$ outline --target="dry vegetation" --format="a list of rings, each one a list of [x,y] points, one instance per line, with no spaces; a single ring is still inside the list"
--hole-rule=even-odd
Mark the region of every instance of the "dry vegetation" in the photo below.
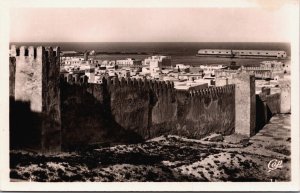
[[[21,151],[11,151],[11,180],[42,181],[121,181],[234,181],[290,181],[290,115],[279,115],[272,118],[271,122],[260,132],[246,143],[244,139],[240,139],[244,143],[230,144],[230,138],[239,136],[225,136],[223,141],[197,140],[186,139],[176,136],[162,136],[143,143],[127,145],[118,145],[111,147],[101,147],[74,152],[55,155],[45,155],[32,153]],[[268,162],[274,158],[283,160],[283,167],[269,172],[267,166]]]

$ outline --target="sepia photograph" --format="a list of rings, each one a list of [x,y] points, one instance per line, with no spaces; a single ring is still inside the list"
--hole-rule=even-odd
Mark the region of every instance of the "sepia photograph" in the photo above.
[[[3,1],[3,22],[7,27],[1,31],[8,34],[1,37],[4,41],[1,62],[6,61],[1,68],[3,84],[7,90],[7,95],[3,95],[3,118],[1,136],[1,153],[4,157],[1,168],[2,177],[1,190],[19,190],[26,186],[33,190],[57,190],[65,185],[70,190],[178,190],[197,190],[204,187],[221,190],[232,185],[232,190],[251,186],[255,189],[281,190],[288,187],[292,190],[299,190],[299,14],[299,1],[261,1],[226,2],[193,1],[183,4],[177,2],[156,4],[149,1],[147,5],[124,3],[115,4],[109,3],[77,4],[44,3],[33,1],[23,6]],[[137,183],[130,186],[125,182]]]

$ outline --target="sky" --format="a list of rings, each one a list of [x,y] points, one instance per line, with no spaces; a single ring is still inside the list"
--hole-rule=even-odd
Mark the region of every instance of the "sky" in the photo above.
[[[291,25],[287,10],[282,8],[273,9],[251,8],[23,8],[10,9],[10,41],[13,42],[288,42]]]

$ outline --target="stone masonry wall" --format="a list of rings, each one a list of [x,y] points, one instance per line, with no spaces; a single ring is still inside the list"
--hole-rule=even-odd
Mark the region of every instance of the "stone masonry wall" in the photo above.
[[[274,93],[276,94],[267,95],[266,97],[266,101],[267,105],[270,110],[270,111],[272,114],[276,114],[280,113],[280,109],[281,95],[280,93]]]
[[[172,132],[175,127],[175,125],[178,121],[178,117],[176,93],[173,83],[169,82],[152,82],[152,87],[150,95],[150,100],[149,123],[149,138],[158,136],[164,134],[172,133]]]
[[[173,87],[172,83],[147,80],[123,79],[103,79],[103,84],[89,84],[85,81],[79,82],[83,77],[76,78],[68,77],[62,77],[61,89],[62,109],[62,134],[63,148],[67,149],[73,146],[79,146],[83,144],[123,142],[128,143],[136,142],[165,134],[176,134],[188,137],[199,138],[207,135],[212,132],[231,134],[234,130],[234,100],[235,94],[233,85],[205,90],[191,93],[186,92],[182,93],[176,91]]]
[[[123,78],[119,80],[117,78],[111,81],[110,80],[106,81],[106,85],[108,92],[110,100],[110,109],[112,117],[120,126],[124,128],[135,132],[144,137],[149,136],[148,128],[149,122],[150,95],[150,86],[148,81],[125,79]]]
[[[9,60],[9,96],[13,98],[14,98],[15,94],[15,80],[16,64],[16,58],[14,57],[10,57]]]
[[[57,47],[53,49],[50,46],[49,48],[39,47],[35,48],[31,46],[27,48],[23,46],[19,48],[11,45],[11,56],[15,61],[15,76],[11,78],[10,88],[12,96],[10,101],[11,105],[10,111],[11,131],[11,146],[18,146],[25,147],[42,151],[60,151],[61,144],[60,127],[60,109],[59,64],[59,48]]]
[[[177,101],[178,107],[178,120],[176,124],[176,130],[172,133],[184,136],[194,138],[200,138],[205,136],[211,133],[215,133],[230,134],[234,132],[235,114],[235,89],[234,85],[228,85],[226,86],[218,87],[200,90],[201,91],[195,91],[184,97],[180,94],[181,95],[180,100]]]
[[[266,94],[262,92],[261,94],[256,95],[256,132],[257,132],[265,126],[269,121],[271,117],[275,114],[280,113],[280,93],[270,94]]]
[[[147,129],[148,121],[148,113],[149,93],[138,81],[126,82],[114,81],[104,79],[102,84],[89,84],[84,77],[73,78],[69,76],[61,78],[61,103],[62,125],[62,145],[63,149],[69,149],[72,147],[79,147],[87,144],[100,143],[133,143],[141,141],[142,137]],[[122,84],[130,84],[127,86]]]
[[[254,135],[256,126],[255,124],[256,122],[256,105],[255,84],[255,77],[245,72],[241,72],[241,73],[236,74],[233,80],[234,84],[236,85],[235,106],[236,111],[235,132],[244,135],[249,136],[249,137]]]

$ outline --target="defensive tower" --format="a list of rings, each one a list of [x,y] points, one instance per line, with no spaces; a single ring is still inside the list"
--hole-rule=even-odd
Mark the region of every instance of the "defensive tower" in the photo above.
[[[10,74],[15,74],[15,77],[11,76],[10,90],[11,102],[14,106],[14,110],[11,115],[14,122],[18,122],[18,124],[14,124],[10,129],[20,130],[24,135],[19,145],[34,149],[41,151],[61,151],[61,126],[60,103],[59,69],[60,47],[48,47],[46,48],[41,46],[37,47],[32,46],[28,47],[22,46],[18,48],[12,44],[11,49],[10,70],[16,72],[10,72]],[[11,141],[18,140],[18,138],[12,137]],[[16,133],[20,136],[20,131]],[[28,123],[30,118],[32,122]]]

